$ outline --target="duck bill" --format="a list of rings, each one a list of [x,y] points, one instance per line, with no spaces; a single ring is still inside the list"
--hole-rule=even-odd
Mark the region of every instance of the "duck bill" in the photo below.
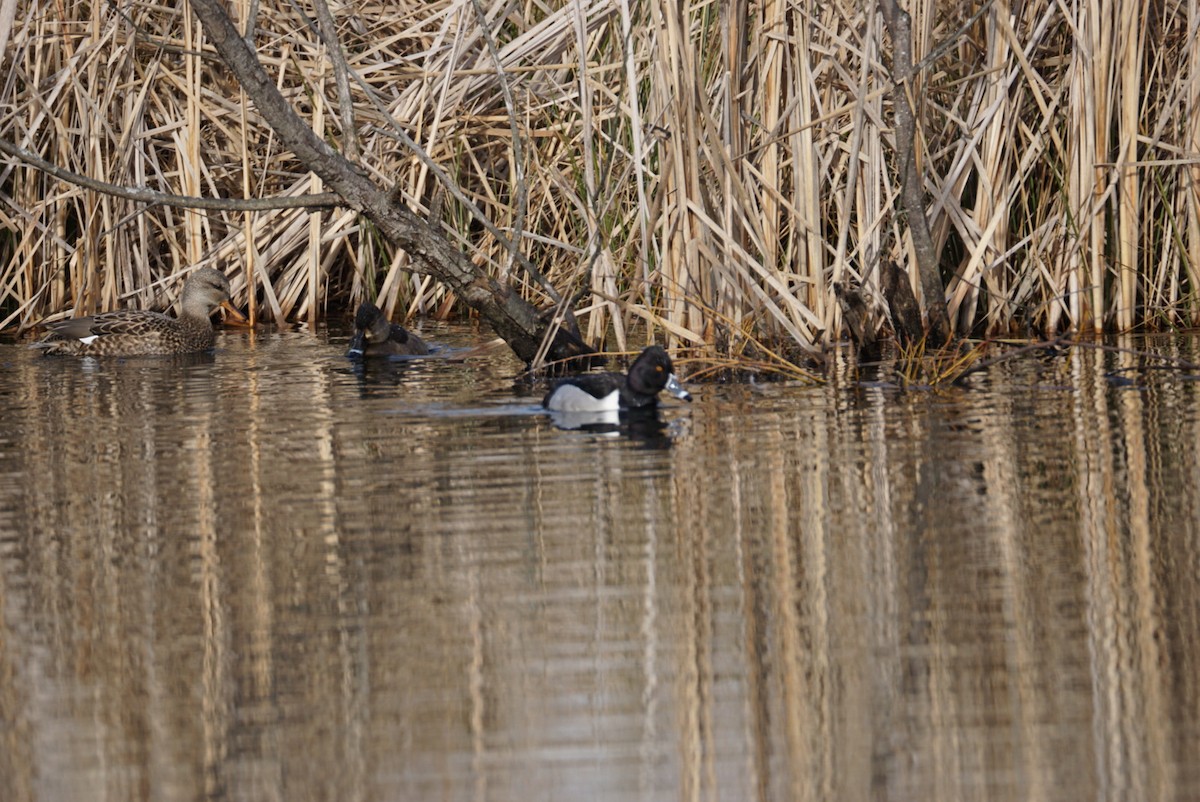
[[[673,396],[687,402],[692,402],[692,395],[681,385],[677,377],[673,374],[671,374],[664,389]]]
[[[248,323],[248,319],[243,315],[237,307],[233,305],[231,301],[226,300],[220,303],[220,307],[225,313],[225,322],[243,325]]]
[[[350,343],[345,356],[349,358],[360,358],[364,356],[365,338],[365,331],[360,329],[356,331]]]

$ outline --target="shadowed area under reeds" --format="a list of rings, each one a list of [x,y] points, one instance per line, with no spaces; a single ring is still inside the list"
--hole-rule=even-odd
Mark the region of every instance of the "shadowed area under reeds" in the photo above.
[[[714,357],[760,356],[756,342],[803,351],[843,334],[833,283],[860,280],[870,301],[878,302],[878,261],[893,258],[912,272],[906,227],[897,214],[888,39],[874,4],[595,2],[573,3],[411,1],[329,7],[320,2],[254,4],[254,45],[270,77],[315,130],[435,225],[478,264],[545,306],[545,288],[514,260],[507,238],[564,298],[577,298],[585,339],[609,350],[630,350],[626,329],[649,321],[669,344]],[[1198,0],[1156,7],[1132,2],[942,4],[909,2],[918,72],[910,91],[920,126],[917,146],[934,249],[940,258],[950,319],[960,333],[1195,325],[1198,319],[1195,265],[1200,264],[1200,206],[1193,201],[1200,147],[1200,47],[1190,32]],[[187,196],[261,198],[320,193],[325,188],[278,143],[222,65],[186,5],[38,4],[17,0],[0,61],[0,137],[67,169],[100,181]],[[0,329],[26,327],[51,314],[151,306],[189,266],[214,258],[230,260],[236,294],[270,320],[313,320],[376,300],[391,319],[455,313],[463,308],[452,292],[414,273],[408,258],[351,210],[201,211],[146,204],[73,187],[6,156],[0,175]]]
[[[353,366],[338,356],[346,343],[296,333],[253,338],[221,334],[217,354],[172,361],[56,361],[0,346],[0,643],[0,795],[5,799],[478,799],[651,798],[999,800],[1192,799],[1200,792],[1195,754],[1200,650],[1200,383],[1182,372],[1113,372],[1141,365],[1138,355],[1084,350],[999,364],[937,393],[844,385],[696,386],[694,403],[664,409],[661,431],[612,437],[557,429],[510,380],[521,366],[505,352],[462,365],[430,360]],[[1141,346],[1200,362],[1196,341],[1182,339]],[[439,327],[420,336],[452,345],[478,335]]]

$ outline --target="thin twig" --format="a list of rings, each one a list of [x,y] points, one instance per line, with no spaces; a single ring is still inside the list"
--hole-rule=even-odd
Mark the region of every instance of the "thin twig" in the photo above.
[[[509,253],[510,265],[520,259],[519,242],[521,238],[528,204],[528,188],[525,182],[523,140],[517,122],[518,118],[515,103],[499,50],[489,29],[487,16],[479,0],[472,0],[479,24],[480,32],[495,67],[495,73],[509,118],[510,133],[512,141],[512,164],[514,184],[516,188],[516,207],[511,228],[511,235],[502,241]],[[504,19],[503,12],[498,18]]]
[[[1170,363],[1177,367],[1192,370],[1200,370],[1200,365],[1178,357],[1134,349],[1069,339],[1065,335],[1059,339],[1064,347],[1077,347],[1113,353],[1120,353],[1158,360],[1164,362]]]
[[[348,77],[349,70],[340,41],[337,36],[336,24],[325,0],[314,0],[318,23],[318,32],[325,45],[326,52],[333,65],[338,99],[339,116],[343,135],[343,147],[345,155],[352,161],[358,161],[360,157],[360,148],[358,143],[353,104]]]
[[[1034,343],[1011,350],[997,356],[979,361],[962,371],[951,380],[951,384],[961,384],[966,377],[974,373],[988,368],[992,366],[1031,352],[1046,350],[1068,343],[1064,336],[1060,336],[1053,339]]]

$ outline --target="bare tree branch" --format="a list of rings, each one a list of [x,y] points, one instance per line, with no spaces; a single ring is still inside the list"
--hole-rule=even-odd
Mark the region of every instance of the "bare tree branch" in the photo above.
[[[227,198],[208,198],[170,194],[148,189],[122,186],[105,182],[67,170],[43,159],[39,156],[0,137],[0,151],[65,182],[108,195],[148,204],[222,211],[257,211],[304,208],[331,208],[345,204],[337,193],[326,193],[285,197],[243,199]]]
[[[893,0],[879,0],[878,5],[892,39],[892,77],[895,82],[892,94],[895,144],[899,166],[903,207],[912,238],[931,342],[937,346],[948,341],[950,330],[949,321],[939,269],[939,259],[930,234],[925,209],[923,181],[917,169],[915,153],[917,132],[917,121],[911,77],[915,74],[912,59],[911,17]]]
[[[524,221],[528,205],[527,196],[527,187],[524,172],[523,144],[517,122],[518,118],[511,89],[498,48],[489,29],[487,16],[479,0],[472,0],[478,21],[480,31],[496,69],[497,81],[500,87],[509,118],[513,157],[512,166],[514,177],[513,185],[517,188],[515,203],[515,212],[511,236],[504,239],[510,255],[510,263],[520,260],[519,241],[522,236]],[[503,21],[503,13],[499,17]]]
[[[444,190],[449,194],[509,252],[511,262],[515,262],[547,295],[558,307],[558,314],[576,337],[581,336],[572,308],[564,308],[564,300],[555,287],[520,250],[519,241],[523,235],[523,221],[526,214],[528,189],[521,167],[524,162],[522,141],[519,137],[515,104],[500,55],[489,32],[484,28],[483,35],[494,61],[498,81],[504,94],[514,145],[514,161],[517,166],[516,216],[511,235],[505,234],[492,221],[463,191],[437,162],[398,124],[387,107],[379,98],[376,91],[361,75],[342,60],[348,78],[352,78],[376,110],[388,124],[392,135],[429,170]],[[331,55],[340,58],[342,51],[338,42],[327,39],[320,28],[309,19],[309,27],[316,35],[324,40]],[[303,10],[292,0],[287,0],[297,14],[306,19]],[[481,27],[487,20],[479,5],[476,10],[482,17]],[[431,214],[427,219],[433,224],[437,216]]]
[[[360,153],[348,76],[349,70],[337,33],[336,24],[325,0],[315,0],[314,4],[317,14],[319,32],[334,68],[340,120],[343,131],[343,148],[349,160],[358,160]]]
[[[375,185],[364,172],[316,135],[278,91],[249,45],[240,35],[219,0],[190,0],[191,8],[204,26],[205,33],[265,120],[294,155],[343,198],[348,206],[367,216],[387,238],[410,254],[419,271],[447,284],[492,326],[522,360],[533,362],[546,327],[537,309],[506,284],[502,284],[477,267],[442,235],[403,204],[397,194]],[[553,360],[567,360],[593,354],[595,350],[567,331],[557,331],[549,356]]]

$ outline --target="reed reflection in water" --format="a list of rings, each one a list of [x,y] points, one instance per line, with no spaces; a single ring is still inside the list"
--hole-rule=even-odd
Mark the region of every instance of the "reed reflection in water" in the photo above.
[[[536,409],[538,391],[513,389],[518,365],[504,354],[463,364],[429,361],[355,369],[339,357],[345,338],[223,333],[216,355],[186,360],[59,361],[0,345],[0,797],[6,800],[759,799],[766,800],[1197,799],[1200,596],[1197,384],[1178,374],[1148,374],[1130,387],[1107,381],[1104,372],[1134,359],[1087,352],[993,368],[966,389],[902,393],[886,388],[693,387],[697,401],[665,410],[661,427],[607,434],[561,430]],[[450,344],[478,339],[470,331],[424,332]],[[1171,340],[1160,345],[1197,360],[1195,340]]]

